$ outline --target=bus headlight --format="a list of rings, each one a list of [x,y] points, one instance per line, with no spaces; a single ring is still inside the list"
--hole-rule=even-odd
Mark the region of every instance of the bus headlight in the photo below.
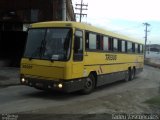
[[[58,87],[61,88],[64,86],[60,83],[59,85],[58,83]]]
[[[20,80],[24,83],[26,81],[25,78],[23,78]]]

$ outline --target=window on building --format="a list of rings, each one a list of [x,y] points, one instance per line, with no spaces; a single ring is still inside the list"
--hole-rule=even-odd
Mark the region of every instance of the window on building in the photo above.
[[[37,9],[31,9],[31,22],[38,22],[38,16],[39,10]]]

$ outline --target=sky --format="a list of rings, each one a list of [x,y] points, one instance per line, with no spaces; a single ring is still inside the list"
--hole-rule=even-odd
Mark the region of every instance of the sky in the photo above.
[[[87,14],[87,17],[82,17],[82,22],[88,23],[98,27],[112,31],[117,33],[126,35],[144,42],[145,30],[145,26],[142,24],[148,22],[150,25],[148,28],[148,37],[147,44],[160,44],[160,0],[83,0],[83,4],[88,4],[88,9],[89,10],[82,12]],[[73,5],[81,3],[81,0],[72,0]],[[77,21],[79,21],[79,17],[77,15]],[[80,12],[77,10],[75,10],[75,13]]]

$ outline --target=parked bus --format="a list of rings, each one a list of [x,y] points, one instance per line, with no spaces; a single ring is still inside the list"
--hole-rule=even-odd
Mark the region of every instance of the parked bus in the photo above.
[[[20,78],[21,84],[30,86],[38,89],[47,90],[49,89],[68,92],[79,91],[85,94],[92,92],[94,88],[110,83],[120,80],[130,81],[134,79],[136,74],[140,73],[143,69],[144,60],[143,47],[143,43],[139,42],[128,37],[94,27],[91,25],[75,22],[53,21],[55,22],[44,22],[32,24],[28,32],[28,36],[24,55],[21,61]]]

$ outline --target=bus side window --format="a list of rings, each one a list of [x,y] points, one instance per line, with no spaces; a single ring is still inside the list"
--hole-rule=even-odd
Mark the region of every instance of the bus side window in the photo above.
[[[108,51],[109,49],[109,38],[105,36],[103,38],[103,49],[104,51]]]
[[[75,32],[75,36],[74,39],[75,37],[74,42],[74,53],[73,60],[76,61],[82,61],[83,59],[83,35],[82,31],[78,30]]]
[[[125,41],[121,41],[121,50],[122,52],[126,52],[126,48]]]
[[[97,38],[95,33],[89,33],[89,49],[92,50],[96,50],[97,46],[97,42],[96,44]]]
[[[118,39],[114,38],[113,41],[113,51],[117,51],[118,49]]]
[[[138,44],[136,42],[135,47],[135,53],[138,53]]]
[[[128,53],[132,53],[133,49],[132,51],[132,42],[129,42],[128,40],[127,45],[127,51]]]
[[[143,53],[143,45],[140,45],[140,53]]]

